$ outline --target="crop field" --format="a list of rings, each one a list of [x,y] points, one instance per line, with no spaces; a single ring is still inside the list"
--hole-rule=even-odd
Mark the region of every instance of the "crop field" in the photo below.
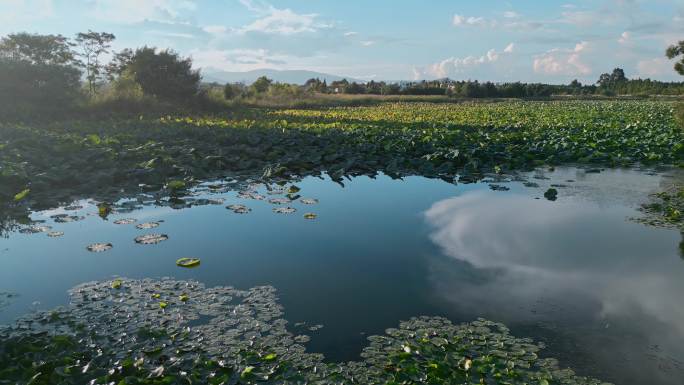
[[[184,186],[208,177],[249,175],[270,177],[327,173],[336,181],[346,175],[371,174],[381,171],[391,175],[417,175],[453,178],[457,173],[465,180],[478,177],[485,172],[504,172],[547,164],[579,163],[615,166],[642,163],[676,164],[684,158],[682,131],[676,124],[673,104],[665,102],[625,101],[597,102],[572,101],[568,102],[518,102],[450,104],[398,103],[367,107],[283,110],[254,109],[208,117],[169,116],[160,118],[144,117],[126,120],[89,120],[43,123],[0,123],[0,196],[4,206],[20,203],[44,207],[87,195],[109,198],[123,191],[137,191],[139,184],[148,185],[150,189]]]

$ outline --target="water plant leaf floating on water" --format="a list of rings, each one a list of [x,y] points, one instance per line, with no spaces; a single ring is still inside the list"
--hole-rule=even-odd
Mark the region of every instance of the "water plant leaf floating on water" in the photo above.
[[[85,217],[81,216],[71,216],[65,215],[67,216],[61,216],[54,219],[55,223],[67,223],[79,221],[85,219]]]
[[[550,188],[544,193],[544,197],[548,200],[550,201],[554,201],[557,199],[558,191],[554,188]]]
[[[117,279],[112,282],[111,286],[113,289],[117,289],[121,288],[122,282],[122,280],[118,279]]]
[[[147,234],[145,235],[139,236],[135,238],[135,242],[139,244],[143,244],[147,245],[152,244],[157,244],[163,241],[168,240],[168,236],[165,234]]]
[[[185,302],[189,300],[189,296],[184,294],[183,294],[179,296],[179,300],[183,302]]]
[[[313,213],[305,213],[303,217],[306,219],[312,220],[317,218],[317,214]]]
[[[279,214],[290,214],[296,212],[296,209],[292,207],[280,207],[276,208],[273,208],[273,212]]]
[[[87,250],[91,252],[97,252],[95,253],[107,251],[113,248],[113,245],[110,243],[95,243],[86,247]]]
[[[195,258],[183,257],[185,258],[181,258],[176,261],[177,266],[181,267],[190,268],[199,266],[201,262],[199,258]]]
[[[268,200],[269,203],[277,205],[282,205],[291,203],[291,200],[287,198],[272,198]]]
[[[168,182],[166,186],[168,189],[176,191],[181,190],[186,188],[186,184],[184,181],[180,180],[175,180]]]
[[[51,229],[51,226],[43,225],[34,225],[23,228],[18,231],[23,234],[33,234],[47,232]]]
[[[98,209],[98,215],[105,220],[112,211],[112,205],[106,202],[102,202],[97,205]]]
[[[53,238],[60,237],[64,235],[64,232],[60,231],[52,231],[47,233],[47,236]]]
[[[113,222],[114,224],[119,225],[128,225],[137,222],[137,220],[132,218],[123,218],[125,219],[120,219]]]
[[[293,185],[289,187],[287,191],[289,195],[290,194],[295,194],[301,190],[298,186],[294,185]]]
[[[226,206],[226,208],[232,211],[237,214],[245,214],[250,213],[251,209],[243,205],[239,204],[234,204]]]
[[[542,347],[531,340],[512,336],[504,325],[481,319],[458,326],[441,317],[420,317],[401,322],[398,327],[387,329],[384,335],[370,336],[358,362],[326,363],[322,355],[308,352],[303,344],[310,339],[305,335],[294,335],[288,329],[274,288],[265,285],[242,291],[231,287],[207,287],[196,281],[155,280],[151,279],[135,280],[121,278],[120,290],[112,290],[112,281],[86,283],[71,289],[69,306],[48,311],[27,314],[10,327],[0,329],[0,374],[11,383],[28,383],[32,377],[60,380],[46,383],[83,384],[170,384],[174,383],[219,384],[292,383],[365,385],[370,384],[542,384],[544,380],[557,385],[600,385],[600,380],[576,376],[570,369],[559,369],[557,360],[537,357]],[[191,289],[193,301],[182,301],[178,294]]]
[[[144,222],[146,223],[141,223],[135,226],[138,229],[144,230],[159,227],[160,224],[157,222]]]
[[[27,197],[30,191],[30,189],[26,189],[14,195],[14,201],[20,201]]]
[[[318,199],[310,198],[303,198],[299,201],[303,204],[307,205],[311,205],[319,203],[319,201]]]

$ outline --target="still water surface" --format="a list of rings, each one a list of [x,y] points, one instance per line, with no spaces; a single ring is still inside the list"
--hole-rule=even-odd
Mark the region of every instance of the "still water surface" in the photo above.
[[[65,212],[61,209],[33,214],[66,235],[51,239],[44,234],[13,234],[0,241],[0,291],[19,294],[0,310],[0,323],[8,323],[28,310],[53,308],[68,301],[66,290],[82,282],[121,276],[132,278],[172,276],[181,279],[196,279],[206,284],[247,288],[259,285],[276,286],[288,321],[325,325],[313,334],[308,350],[324,353],[329,360],[355,360],[368,337],[415,315],[442,315],[457,323],[483,317],[507,324],[518,337],[532,337],[547,344],[546,354],[579,372],[619,384],[681,384],[684,377],[684,262],[679,254],[680,233],[674,230],[651,228],[627,219],[639,215],[635,208],[673,176],[633,170],[606,170],[595,175],[572,167],[526,175],[541,187],[526,187],[522,182],[496,183],[511,190],[494,192],[487,183],[453,185],[443,181],[416,177],[394,180],[385,176],[353,178],[342,186],[327,179],[307,178],[298,183],[302,196],[319,199],[318,205],[291,204],[299,211],[293,214],[275,214],[269,202],[239,199],[234,191],[205,196],[225,199],[225,203],[183,209],[149,206],[129,213],[113,214],[106,221],[96,216],[97,207],[86,203],[78,213],[87,219],[66,224],[54,223],[49,216]],[[137,245],[132,239],[144,233],[166,233],[170,239],[157,245]],[[114,225],[114,219],[135,218],[138,222],[163,221],[157,229],[140,230],[131,225]],[[176,267],[175,260],[181,257],[200,257],[202,266],[189,270]],[[89,253],[85,247],[93,242],[111,242],[115,248],[102,253]],[[246,204],[253,211],[241,216],[223,208],[232,203]],[[543,193],[552,184],[560,184],[558,201],[544,200]],[[302,218],[305,211],[317,213],[315,221]]]

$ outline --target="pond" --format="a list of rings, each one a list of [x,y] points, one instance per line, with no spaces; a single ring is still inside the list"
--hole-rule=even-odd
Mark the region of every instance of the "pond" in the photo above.
[[[18,316],[37,309],[49,309],[68,302],[67,289],[84,282],[115,277],[194,279],[208,286],[232,286],[243,289],[261,285],[275,286],[286,319],[293,325],[300,322],[315,326],[306,350],[324,354],[328,361],[356,360],[370,335],[378,334],[404,320],[417,315],[443,316],[458,324],[482,317],[506,324],[517,337],[531,337],[546,344],[544,355],[558,358],[562,367],[572,367],[577,373],[620,384],[680,384],[684,374],[684,307],[680,306],[684,285],[684,262],[680,255],[681,233],[677,230],[649,227],[629,219],[641,215],[637,208],[666,182],[682,176],[673,172],[623,169],[590,170],[565,167],[466,184],[419,177],[393,179],[384,175],[355,177],[338,184],[326,178],[309,177],[296,181],[298,199],[290,202],[286,195],[290,186],[241,185],[221,182],[203,185],[187,200],[202,203],[188,208],[180,202],[158,205],[146,194],[139,201],[123,202],[103,221],[94,202],[76,202],[74,207],[33,213],[40,233],[14,232],[0,241],[0,292],[13,294],[0,302],[0,323],[9,323]],[[202,264],[190,270],[176,266],[176,260],[182,257],[198,257]],[[133,240],[145,234],[159,234],[151,245]],[[544,194],[551,186],[559,192],[556,200]],[[97,242],[104,251],[95,253],[86,248]]]

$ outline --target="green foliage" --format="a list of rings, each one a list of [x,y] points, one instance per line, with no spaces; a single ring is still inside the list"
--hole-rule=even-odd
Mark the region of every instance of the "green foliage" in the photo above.
[[[182,58],[176,53],[168,49],[158,51],[154,48],[144,47],[136,50],[128,62],[123,64],[124,70],[130,72],[141,87],[144,93],[165,100],[180,101],[197,96],[201,78],[199,72],[192,69],[192,62],[190,58]]]
[[[680,184],[675,184],[659,192],[652,195],[652,201],[646,204],[642,205],[642,210],[645,214],[645,218],[639,218],[640,221],[651,225],[673,227],[677,227],[684,232],[684,186]]]
[[[36,112],[53,113],[74,104],[79,95],[81,71],[77,68],[67,39],[58,35],[34,35],[22,33],[3,37],[0,41],[0,116],[26,116]]]
[[[114,34],[103,32],[94,32],[90,30],[86,33],[78,33],[75,40],[81,50],[80,56],[85,62],[81,64],[85,67],[86,73],[86,79],[88,82],[89,91],[92,96],[95,92],[95,87],[97,82],[102,76],[104,71],[104,67],[100,62],[100,56],[109,52],[110,44],[115,38]]]
[[[223,95],[226,100],[231,100],[236,98],[242,95],[243,91],[241,85],[237,84],[232,84],[228,83],[224,86],[223,91]]]
[[[13,195],[30,185],[34,209],[78,196],[92,197],[102,201],[116,201],[121,191],[137,194],[140,184],[167,193],[174,191],[162,189],[168,181],[183,180],[190,186],[194,181],[229,175],[263,175],[265,170],[277,170],[278,176],[328,173],[336,181],[348,174],[369,174],[384,172],[390,175],[418,175],[449,178],[457,174],[479,175],[487,171],[507,171],[543,164],[579,163],[621,166],[637,163],[676,164],[684,160],[683,130],[675,125],[672,103],[636,101],[588,102],[441,103],[394,103],[363,107],[276,109],[243,109],[214,117],[168,116],[158,119],[137,115],[128,119],[103,119],[44,123],[31,125],[0,123],[0,142],[4,147],[0,154],[0,200],[11,203]]]
[[[679,74],[684,75],[684,40],[674,45],[669,46],[666,51],[666,56],[670,59],[677,59],[680,55],[683,56],[679,61],[675,63],[674,68]]]
[[[264,76],[257,78],[256,80],[251,86],[251,88],[254,92],[258,94],[262,94],[268,91],[273,81]]]

